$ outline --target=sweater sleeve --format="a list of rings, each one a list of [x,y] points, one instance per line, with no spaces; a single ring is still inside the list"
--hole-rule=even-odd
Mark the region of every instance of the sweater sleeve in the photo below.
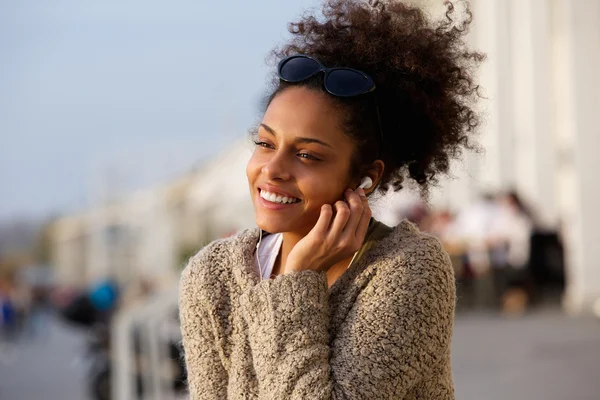
[[[183,347],[184,348],[189,390],[191,400],[219,400],[227,398],[228,377],[220,359],[215,343],[215,337],[211,329],[211,322],[206,307],[203,307],[201,295],[199,291],[198,277],[194,269],[193,259],[183,272],[180,280],[179,295],[179,308]]]
[[[436,240],[410,255],[398,256],[378,272],[371,282],[360,294],[330,347],[328,335],[329,320],[327,279],[325,272],[302,271],[261,282],[241,295],[240,302],[249,327],[249,338],[259,383],[260,399],[377,399],[402,398],[418,384],[429,378],[448,362],[454,310],[454,278],[449,258]],[[453,399],[453,393],[441,390],[437,399]]]

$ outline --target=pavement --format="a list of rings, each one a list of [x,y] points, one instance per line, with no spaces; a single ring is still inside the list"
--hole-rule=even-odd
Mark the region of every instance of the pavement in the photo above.
[[[452,361],[456,396],[456,400],[504,400],[508,399],[529,400],[600,400],[600,319],[589,317],[568,317],[556,308],[535,311],[518,319],[479,313],[457,315],[453,339],[453,357]]]
[[[453,372],[457,400],[504,400],[508,399],[527,400],[600,400],[600,320],[592,318],[572,318],[564,315],[557,307],[536,311],[519,318],[508,318],[481,312],[459,313],[456,319],[453,341]],[[85,332],[71,328],[56,320],[51,320],[45,335],[19,341],[16,345],[8,347],[0,343],[0,400],[87,400],[85,374]]]
[[[86,371],[86,337],[84,331],[71,328],[50,316],[42,330],[32,337],[21,337],[11,344],[0,340],[0,400],[88,400],[85,377]]]

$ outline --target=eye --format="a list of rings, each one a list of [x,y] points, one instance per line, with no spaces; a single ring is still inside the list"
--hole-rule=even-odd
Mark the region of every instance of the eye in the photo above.
[[[254,143],[257,146],[267,148],[272,148],[274,147],[270,144],[266,142],[258,140],[255,140]]]
[[[310,154],[306,153],[298,153],[297,155],[301,158],[303,158],[316,161],[322,161],[319,158],[315,157]]]

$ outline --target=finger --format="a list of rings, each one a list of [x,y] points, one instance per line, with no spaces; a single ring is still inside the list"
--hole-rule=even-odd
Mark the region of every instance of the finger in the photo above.
[[[335,203],[334,206],[336,214],[333,220],[332,225],[330,231],[333,235],[335,239],[340,237],[347,222],[350,216],[350,210],[347,203],[341,200]]]
[[[363,205],[363,212],[355,233],[355,238],[362,243],[364,240],[372,214],[372,212],[369,205],[368,200],[364,193],[364,189],[358,189],[357,192],[359,194],[361,201]]]
[[[356,192],[359,197],[364,209],[370,209],[368,197],[367,199],[364,189],[360,188],[362,189],[357,189]]]
[[[321,208],[319,217],[313,229],[316,234],[324,236],[329,228],[333,213],[331,205],[327,204],[323,204]]]
[[[354,237],[358,225],[363,213],[364,206],[360,196],[355,191],[350,190],[345,192],[345,194],[350,210],[350,216],[348,221],[344,229],[344,234]]]

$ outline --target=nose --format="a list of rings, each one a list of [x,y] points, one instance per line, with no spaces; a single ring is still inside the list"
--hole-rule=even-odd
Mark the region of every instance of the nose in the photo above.
[[[271,156],[263,166],[261,172],[266,176],[269,181],[286,181],[290,179],[291,175],[290,171],[291,171],[288,161],[284,152],[280,150]]]

